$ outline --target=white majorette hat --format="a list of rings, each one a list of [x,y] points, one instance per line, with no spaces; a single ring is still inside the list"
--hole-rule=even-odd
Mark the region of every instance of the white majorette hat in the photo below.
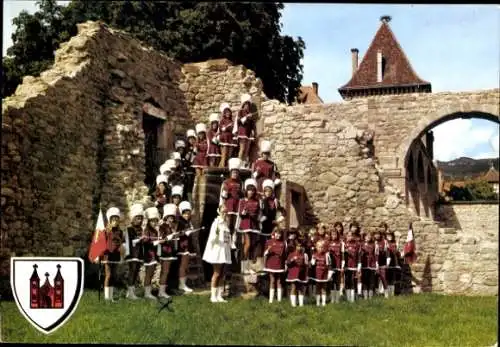
[[[210,123],[215,122],[219,122],[219,114],[215,113],[211,113],[209,117],[209,121]]]
[[[177,212],[177,206],[174,204],[166,204],[164,207],[163,219],[169,216],[176,216]]]
[[[171,156],[173,157],[170,159],[177,160],[181,160],[181,154],[178,152],[173,152]]]
[[[151,207],[147,209],[146,208],[145,215],[146,219],[150,220],[153,219],[160,219],[160,214],[157,208],[155,207]]]
[[[241,104],[244,104],[246,102],[251,102],[251,95],[247,93],[246,93],[242,95],[241,96],[240,101],[241,99]]]
[[[188,210],[192,210],[192,208],[190,202],[186,201],[182,201],[179,205],[179,208],[181,215],[184,211]]]
[[[156,177],[156,184],[159,185],[161,183],[167,184],[168,180],[167,176],[166,176],[162,174],[161,174]]]
[[[230,109],[230,105],[227,103],[222,103],[220,106],[219,111],[220,109],[220,113],[223,113],[225,109]]]
[[[196,133],[195,130],[191,129],[188,129],[186,133],[186,136],[187,138],[192,137],[196,137]]]
[[[138,203],[131,206],[130,211],[130,218],[132,219],[137,216],[144,216],[144,209],[142,204]]]
[[[177,185],[172,187],[171,194],[172,197],[176,195],[178,195],[182,197],[183,193],[183,186]]]
[[[206,134],[206,125],[203,123],[199,123],[195,125],[196,133],[198,134],[202,132],[205,132]]]
[[[159,169],[160,174],[162,175],[169,171],[170,169],[170,167],[166,164],[165,163],[161,165]]]
[[[167,160],[166,160],[164,164],[164,165],[168,168],[166,169],[171,171],[174,167],[175,169],[175,160],[173,159],[169,159]]]
[[[233,170],[240,170],[241,166],[241,160],[238,158],[230,158],[228,162],[228,167],[230,171]]]
[[[109,221],[111,217],[115,216],[119,218],[121,217],[121,214],[119,209],[115,207],[112,207],[107,210],[106,215],[107,220]]]
[[[176,140],[175,143],[175,149],[181,148],[181,147],[185,148],[186,146],[185,141],[183,140]]]
[[[271,150],[271,142],[267,140],[263,140],[260,144],[260,152],[263,153],[269,153]]]
[[[257,183],[254,178],[249,178],[245,180],[244,184],[244,188],[245,190],[250,186],[252,186],[256,188],[257,187]]]
[[[267,187],[272,189],[273,191],[274,189],[274,184],[273,180],[269,179],[267,179],[263,181],[262,188],[265,189]]]

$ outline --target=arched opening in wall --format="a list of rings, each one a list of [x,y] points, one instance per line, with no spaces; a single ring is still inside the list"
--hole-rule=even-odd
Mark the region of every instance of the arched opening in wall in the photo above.
[[[459,193],[472,181],[488,180],[488,172],[493,162],[492,177],[498,177],[499,163],[498,140],[499,130],[499,115],[488,113],[472,111],[473,112],[460,112],[444,115],[427,124],[421,124],[413,131],[408,145],[403,142],[400,148],[399,159],[404,152],[405,163],[406,199],[407,204],[414,209],[417,215],[435,218],[439,210],[439,200],[455,200],[462,199],[466,194]],[[441,172],[439,179],[437,174]],[[451,185],[456,188],[450,189]]]

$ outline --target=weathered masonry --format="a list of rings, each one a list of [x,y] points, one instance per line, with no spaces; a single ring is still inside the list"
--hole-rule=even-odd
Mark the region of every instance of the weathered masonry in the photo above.
[[[100,202],[103,209],[116,204],[126,215],[130,205],[141,200],[148,205],[148,177],[171,148],[173,140],[200,121],[207,121],[210,113],[217,112],[219,104],[225,100],[237,109],[241,93],[250,92],[259,111],[258,133],[274,142],[273,155],[284,180],[281,197],[294,218],[288,223],[306,225],[320,221],[329,222],[358,220],[368,231],[386,220],[392,229],[404,235],[409,221],[414,221],[419,260],[412,268],[416,289],[469,294],[495,294],[497,290],[498,234],[498,210],[490,209],[482,223],[464,222],[454,234],[436,215],[437,206],[427,215],[423,206],[434,201],[424,196],[430,185],[425,168],[416,194],[407,166],[411,145],[432,127],[444,121],[459,117],[479,117],[499,122],[499,90],[460,93],[414,94],[377,96],[331,104],[287,106],[267,98],[262,92],[262,84],[253,72],[224,60],[182,65],[125,34],[92,21],[79,25],[79,33],[57,51],[55,65],[38,78],[26,77],[13,96],[3,101],[2,138],[1,246],[3,279],[8,279],[9,259],[10,255],[85,256]],[[483,266],[473,267],[459,261],[469,242],[469,235],[473,235],[479,260]],[[415,174],[419,177],[417,156]]]

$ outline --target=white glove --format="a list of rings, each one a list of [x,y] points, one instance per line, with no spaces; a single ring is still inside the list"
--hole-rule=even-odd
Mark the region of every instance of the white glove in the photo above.
[[[155,206],[158,206],[159,202],[157,201],[155,201]]]
[[[345,265],[345,260],[342,260],[341,263],[341,269],[344,269]]]
[[[262,216],[260,219],[260,222],[263,222],[267,220],[267,217],[266,216]]]
[[[246,122],[247,118],[247,116],[245,116],[241,118],[241,123],[244,124]]]
[[[170,235],[169,235],[165,238],[170,241],[171,240],[173,239],[174,235],[172,234]]]
[[[223,190],[221,194],[221,195],[223,199],[227,199],[228,195],[227,191]]]
[[[132,240],[132,245],[135,247],[137,244],[138,243],[140,242],[140,239],[136,239]]]
[[[334,271],[330,270],[328,272],[328,280],[330,280],[332,278]]]
[[[154,241],[153,240],[153,245],[156,246],[160,244],[160,241],[158,240]]]
[[[274,180],[274,185],[277,186],[281,184],[281,180],[278,178]]]
[[[258,175],[258,172],[256,171],[251,175],[256,179]]]
[[[193,230],[189,230],[185,232],[185,235],[188,236],[193,233]]]
[[[311,263],[311,264],[313,267],[316,263],[316,259],[314,258],[312,258]]]
[[[218,140],[217,137],[215,137],[212,139],[212,143],[217,145],[218,144]]]
[[[359,264],[358,262],[357,270],[358,272],[361,271],[361,267],[362,267],[360,262]]]
[[[389,266],[390,266],[391,260],[390,256],[389,258],[388,256],[386,260],[386,265]]]
[[[223,132],[227,130],[225,129],[228,127],[222,127],[221,129]]]
[[[377,261],[376,266],[376,271],[380,270],[379,269],[379,265]]]

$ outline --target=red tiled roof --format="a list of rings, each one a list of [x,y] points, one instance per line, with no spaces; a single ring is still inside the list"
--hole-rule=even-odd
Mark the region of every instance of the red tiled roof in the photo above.
[[[499,172],[492,167],[491,167],[487,173],[483,176],[481,178],[482,180],[486,180],[489,183],[498,183],[499,181]]]
[[[339,91],[354,89],[364,89],[382,87],[396,87],[426,85],[430,87],[430,83],[420,78],[415,72],[389,26],[386,22],[382,23],[358,68],[349,82],[340,88]],[[380,50],[385,60],[385,67],[382,82],[377,82],[377,54]]]
[[[302,86],[299,88],[299,92],[297,97],[297,101],[302,104],[322,104],[324,103],[322,99],[315,93],[313,87],[311,86]]]

